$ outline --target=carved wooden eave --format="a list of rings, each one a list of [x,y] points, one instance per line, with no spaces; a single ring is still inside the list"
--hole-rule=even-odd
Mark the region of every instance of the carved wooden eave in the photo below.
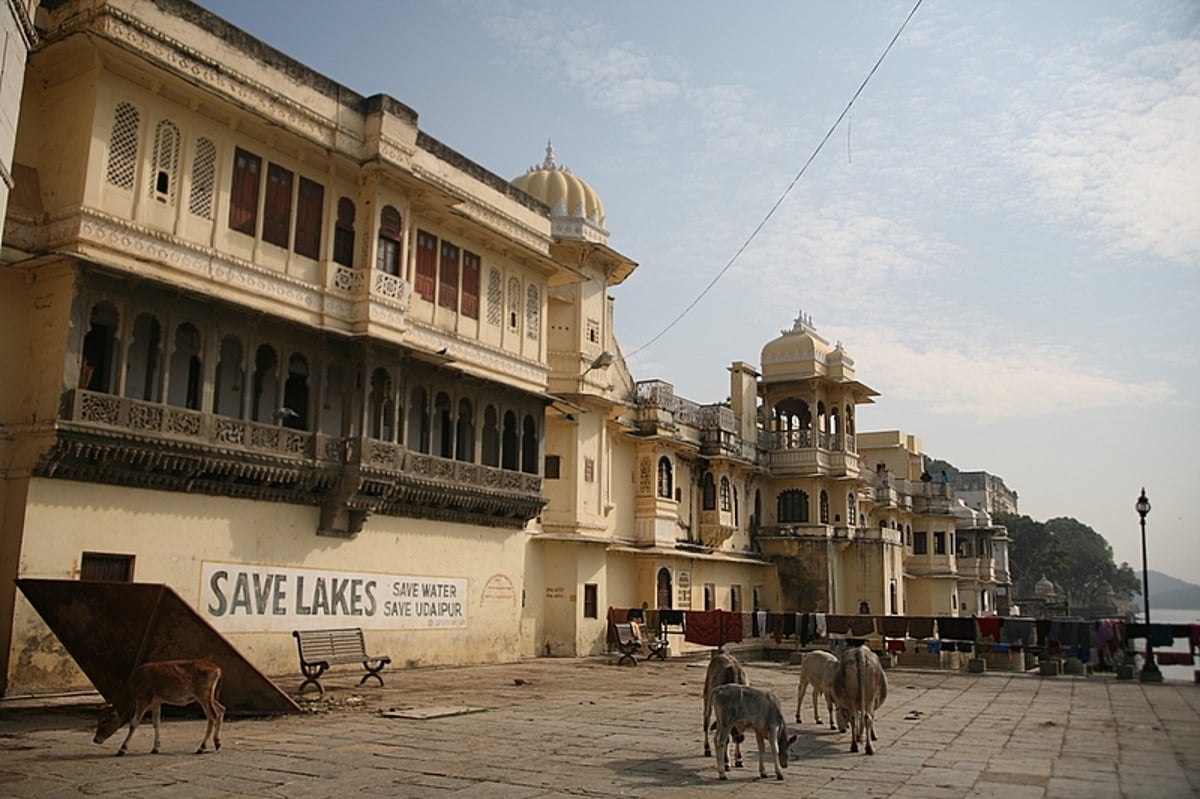
[[[348,537],[357,533],[371,514],[427,519],[493,527],[521,528],[545,506],[540,476],[414,453],[394,443],[362,439],[344,439],[76,389],[68,395],[52,444],[42,453],[32,471],[35,476],[321,507],[318,533]]]

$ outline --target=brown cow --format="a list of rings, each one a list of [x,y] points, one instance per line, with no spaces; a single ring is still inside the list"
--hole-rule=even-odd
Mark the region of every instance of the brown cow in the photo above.
[[[117,698],[117,705],[105,705],[101,710],[94,741],[101,744],[125,724],[129,723],[129,732],[116,755],[124,755],[136,729],[147,710],[151,711],[154,730],[153,754],[159,753],[160,737],[161,705],[166,704],[182,706],[194,701],[199,703],[208,721],[206,733],[196,753],[204,753],[210,736],[213,740],[214,751],[220,749],[220,730],[225,708],[217,699],[222,670],[216,664],[203,660],[171,660],[145,663],[135,669],[122,695]]]

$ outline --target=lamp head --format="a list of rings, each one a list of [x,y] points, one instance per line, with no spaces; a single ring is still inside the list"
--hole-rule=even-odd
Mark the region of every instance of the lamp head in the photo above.
[[[615,360],[615,356],[612,352],[605,350],[599,354],[585,371],[584,374],[593,370],[605,368],[612,364]]]
[[[1138,515],[1144,520],[1146,516],[1151,510],[1151,505],[1146,495],[1144,487],[1143,487],[1135,505]]]

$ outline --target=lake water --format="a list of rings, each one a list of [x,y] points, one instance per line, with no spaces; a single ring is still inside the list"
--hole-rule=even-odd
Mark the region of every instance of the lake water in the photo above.
[[[1165,623],[1178,624],[1187,623],[1200,624],[1200,610],[1184,609],[1158,609],[1151,603],[1150,619],[1152,623]],[[1193,682],[1195,669],[1200,669],[1200,665],[1189,666],[1160,666],[1164,679]],[[1187,642],[1176,639],[1174,644],[1166,648],[1169,651],[1186,651],[1190,647]],[[1144,639],[1137,639],[1137,651],[1144,651]],[[1141,660],[1139,657],[1139,668]]]

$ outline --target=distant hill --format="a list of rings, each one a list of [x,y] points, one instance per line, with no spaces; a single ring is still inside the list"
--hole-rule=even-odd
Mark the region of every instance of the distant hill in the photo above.
[[[1190,583],[1153,570],[1149,570],[1150,602],[1151,608],[1200,610],[1200,585]]]

